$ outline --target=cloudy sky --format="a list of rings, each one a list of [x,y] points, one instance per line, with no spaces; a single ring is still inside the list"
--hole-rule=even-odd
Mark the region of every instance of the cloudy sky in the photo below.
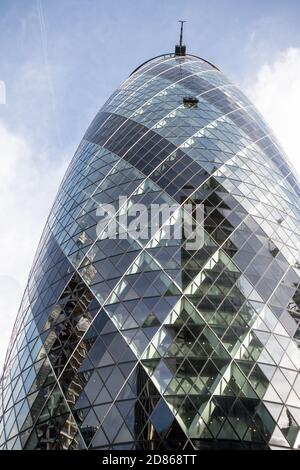
[[[294,165],[300,174],[300,157],[298,148],[300,93],[300,0],[133,0],[0,0],[0,103],[3,99],[3,82],[6,87],[6,104],[0,104],[0,210],[1,219],[0,244],[0,367],[3,362],[10,334],[40,235],[63,173],[87,127],[99,108],[114,90],[139,64],[156,55],[172,51],[178,36],[178,19],[188,20],[185,36],[188,51],[206,58],[219,66],[226,75],[242,88],[258,107],[274,130]]]

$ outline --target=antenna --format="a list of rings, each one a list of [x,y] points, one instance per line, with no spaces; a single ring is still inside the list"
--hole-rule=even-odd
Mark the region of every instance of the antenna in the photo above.
[[[181,23],[180,34],[180,38],[179,45],[176,45],[175,48],[175,55],[178,56],[185,56],[186,54],[186,47],[187,46],[183,45],[183,26],[186,21],[187,20],[180,20],[177,22]]]
[[[177,21],[181,23],[180,38],[180,46],[182,46],[183,34],[183,24],[187,21],[183,20],[178,20],[180,21]]]

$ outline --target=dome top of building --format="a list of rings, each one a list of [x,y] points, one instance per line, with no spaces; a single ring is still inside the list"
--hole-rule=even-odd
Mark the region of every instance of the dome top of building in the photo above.
[[[131,74],[132,75],[138,71],[142,69],[151,62],[155,61],[162,62],[166,60],[170,60],[171,58],[175,58],[181,61],[191,60],[191,58],[195,58],[207,63],[214,69],[219,70],[217,66],[203,58],[196,55],[190,54],[186,54],[186,45],[183,44],[183,24],[187,21],[181,20],[178,21],[181,23],[180,36],[179,43],[175,47],[175,53],[167,53],[159,55],[147,60],[135,69]]]
[[[183,62],[187,60],[191,60],[191,58],[198,59],[206,63],[216,70],[220,71],[220,70],[216,65],[205,59],[197,55],[191,54],[185,54],[184,56],[180,56],[174,53],[164,53],[147,60],[140,65],[135,69],[133,71],[130,75],[130,76],[136,73],[137,71],[141,71],[145,66],[150,64],[150,62],[161,62],[169,60],[172,58],[176,58],[175,59]]]

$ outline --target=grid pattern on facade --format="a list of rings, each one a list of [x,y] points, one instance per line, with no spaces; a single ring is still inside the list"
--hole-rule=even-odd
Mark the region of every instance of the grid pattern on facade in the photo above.
[[[0,449],[201,449],[212,448],[255,449],[294,448],[300,447],[300,332],[299,185],[276,139],[248,99],[214,67],[194,56],[176,57],[168,55],[149,62],[132,74],[104,105],[86,133],[64,177],[41,239],[14,328],[1,381]],[[117,206],[121,194],[132,203],[155,204],[183,203],[188,199],[204,205],[204,245],[196,251],[188,251],[184,240],[165,240],[161,228],[148,240],[103,239],[97,230],[97,205],[107,203]],[[185,106],[184,98],[191,95],[198,99],[196,107]]]

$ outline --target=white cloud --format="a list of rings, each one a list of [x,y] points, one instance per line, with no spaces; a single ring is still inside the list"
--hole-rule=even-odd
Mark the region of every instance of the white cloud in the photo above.
[[[0,368],[2,365],[12,328],[19,306],[21,298],[27,279],[28,274],[41,233],[60,181],[66,166],[65,159],[61,159],[61,164],[47,160],[46,155],[36,155],[31,146],[22,136],[16,135],[0,122],[0,146],[1,150],[0,163],[0,211],[1,219],[0,242],[0,312],[1,318],[0,341]]]
[[[289,48],[279,54],[272,63],[267,63],[261,67],[257,74],[248,86],[247,94],[263,115],[275,134],[287,154],[290,161],[294,166],[300,176],[299,124],[300,94],[300,48]]]

